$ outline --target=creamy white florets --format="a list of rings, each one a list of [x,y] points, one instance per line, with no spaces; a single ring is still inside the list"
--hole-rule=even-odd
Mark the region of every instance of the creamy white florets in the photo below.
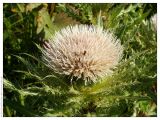
[[[156,14],[152,16],[151,19],[152,22],[154,26],[155,30],[157,30],[157,14]]]
[[[55,35],[46,43],[47,47],[44,48],[43,53],[43,58],[47,65],[51,68],[56,72],[60,74],[63,74],[78,78],[85,80],[85,84],[87,82],[97,82],[97,79],[103,77],[112,73],[112,68],[114,68],[118,63],[121,60],[122,56],[123,49],[121,45],[119,40],[110,32],[99,27],[86,25],[76,25],[74,26],[69,26],[55,33]]]

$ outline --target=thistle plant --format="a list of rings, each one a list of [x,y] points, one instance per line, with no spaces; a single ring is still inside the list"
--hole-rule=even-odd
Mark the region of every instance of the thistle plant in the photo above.
[[[4,15],[3,23],[4,29],[3,39],[4,45],[4,71],[3,116],[60,116],[97,116],[109,117],[120,116],[157,116],[157,93],[156,89],[157,81],[157,48],[156,17],[156,4],[102,4],[83,4],[79,3],[73,4],[48,4],[42,3],[18,4],[11,4],[3,3]]]
[[[110,75],[112,72],[112,70],[118,63],[121,60],[122,56],[123,49],[121,45],[119,40],[113,35],[113,33],[107,30],[104,30],[100,27],[85,25],[77,25],[73,26],[69,26],[55,33],[55,35],[45,44],[45,48],[43,51],[43,58],[48,66],[56,72],[60,74],[64,74],[70,76],[72,80],[75,76],[77,79],[81,79],[85,81],[85,85],[88,82],[97,82],[97,78],[102,78],[107,75]]]

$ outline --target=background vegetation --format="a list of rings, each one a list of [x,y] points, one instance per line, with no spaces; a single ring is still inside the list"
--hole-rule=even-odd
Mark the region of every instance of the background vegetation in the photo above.
[[[156,116],[157,114],[157,41],[157,34],[150,19],[157,11],[157,7],[156,4],[78,4],[44,4],[38,3],[36,4],[3,4],[4,13],[3,14],[3,48],[4,54],[3,59],[4,63],[4,106],[3,108],[4,116]],[[103,28],[112,30],[121,41],[124,47],[124,56],[122,61],[112,76],[106,78],[99,83],[86,86],[75,83],[71,86],[67,77],[54,74],[41,60],[41,52],[40,48],[49,37],[54,34],[54,32],[70,24],[90,24],[102,26]]]

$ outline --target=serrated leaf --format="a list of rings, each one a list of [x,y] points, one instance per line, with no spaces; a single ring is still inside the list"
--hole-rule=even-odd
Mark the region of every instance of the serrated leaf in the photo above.
[[[4,83],[4,88],[14,91],[24,96],[31,95],[29,96],[34,96],[38,94],[33,92],[17,89],[10,81],[9,81],[5,79],[4,78],[3,85]]]
[[[42,8],[38,13],[38,16],[36,17],[37,25],[37,34],[39,34],[43,29],[45,33],[45,39],[49,39],[54,33],[57,29],[56,25],[54,25],[48,12],[46,8]]]
[[[3,79],[4,88],[13,90],[17,91],[17,88],[9,81],[5,79]]]

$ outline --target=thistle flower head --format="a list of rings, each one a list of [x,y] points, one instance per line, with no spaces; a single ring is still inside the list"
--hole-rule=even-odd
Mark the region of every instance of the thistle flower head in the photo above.
[[[154,14],[151,18],[151,20],[154,26],[155,30],[157,30],[157,14]]]
[[[96,82],[98,78],[101,78],[112,73],[112,68],[113,68],[117,65],[120,60],[121,59],[123,50],[119,40],[110,32],[99,27],[94,26],[82,25],[77,25],[73,26],[69,26],[55,33],[55,34],[48,42],[44,48],[43,53],[43,58],[46,62],[48,66],[58,73],[67,75],[85,80],[85,83],[90,82]]]

